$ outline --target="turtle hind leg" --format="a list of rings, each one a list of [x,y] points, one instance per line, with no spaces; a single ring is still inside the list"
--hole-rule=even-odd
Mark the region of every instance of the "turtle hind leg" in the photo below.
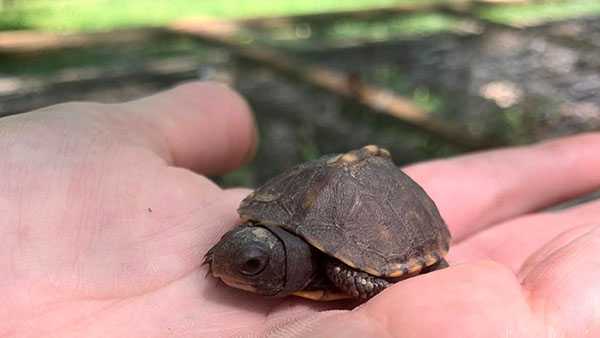
[[[445,259],[443,258],[442,257],[439,261],[428,267],[426,267],[422,270],[421,274],[422,274],[439,270],[449,267],[449,265]]]
[[[327,276],[336,287],[342,291],[355,298],[358,298],[366,300],[374,296],[392,284],[386,280],[352,268],[336,260],[330,260],[326,264],[325,270]]]
[[[301,291],[297,291],[291,294],[293,295],[304,298],[317,301],[334,301],[348,299],[353,297],[345,293],[342,293],[338,291],[322,290],[303,290]]]

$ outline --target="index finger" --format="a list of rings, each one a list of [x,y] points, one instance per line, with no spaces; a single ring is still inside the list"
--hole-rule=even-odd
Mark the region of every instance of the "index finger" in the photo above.
[[[454,158],[421,163],[410,166],[404,169],[411,177],[421,184],[437,204],[442,215],[448,224],[455,240],[460,240],[494,224],[595,190],[600,187],[600,133],[589,133],[554,140],[533,145],[503,149],[461,156]]]

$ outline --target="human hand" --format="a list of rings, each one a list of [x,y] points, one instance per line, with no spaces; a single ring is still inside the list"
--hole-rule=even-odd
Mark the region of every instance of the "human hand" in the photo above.
[[[246,190],[222,190],[209,180],[189,169],[205,174],[221,173],[239,166],[253,155],[256,138],[252,116],[243,100],[225,86],[203,83],[191,83],[158,95],[123,104],[70,103],[0,119],[0,171],[3,175],[0,185],[0,294],[4,303],[0,310],[0,337],[214,337],[221,328],[229,326],[231,331],[248,322],[253,317],[229,324],[215,322],[215,318],[227,310],[249,315],[253,310],[209,301],[221,293],[207,284],[199,265],[206,250],[218,232],[237,223],[236,207]],[[223,292],[223,299],[236,297]]]
[[[382,337],[590,337],[600,335],[599,275],[600,261],[596,256],[600,242],[596,220],[600,212],[599,201],[560,212],[534,212],[541,208],[600,186],[600,157],[596,156],[600,135],[584,135],[529,147],[502,150],[419,164],[405,169],[434,197],[455,238],[449,257],[451,267],[401,282],[354,310],[329,311],[344,303],[316,303],[295,298],[266,299],[219,285],[199,266],[204,252],[238,221],[235,211],[246,190],[223,190],[186,167],[202,174],[215,174],[239,166],[255,149],[252,117],[241,99],[223,87],[207,84],[189,84],[171,91],[126,104],[106,105],[81,103],[61,105],[0,120],[0,166],[5,177],[0,186],[1,233],[0,262],[0,292],[6,303],[0,310],[0,336],[15,337]]]
[[[352,311],[321,312],[295,324],[294,329],[272,337],[397,337],[401,338],[452,337],[567,337],[571,338],[600,336],[600,228],[600,200],[562,210],[539,210],[600,188],[600,134],[586,134],[525,147],[499,150],[422,163],[407,167],[405,171],[425,188],[435,201],[453,233],[454,245],[450,248],[449,268],[418,276],[398,283]]]

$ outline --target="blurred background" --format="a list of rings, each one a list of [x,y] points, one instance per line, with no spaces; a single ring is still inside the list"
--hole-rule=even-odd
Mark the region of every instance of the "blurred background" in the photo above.
[[[384,0],[253,0],[171,0],[0,0],[0,116],[20,113],[64,101],[77,100],[117,102],[140,97],[191,79],[222,81],[236,88],[246,97],[255,112],[260,132],[260,149],[253,163],[215,180],[226,186],[255,186],[289,166],[327,153],[340,152],[374,142],[389,149],[399,165],[421,160],[494,147],[519,144],[600,128],[600,0],[544,1],[506,0],[454,1]]]

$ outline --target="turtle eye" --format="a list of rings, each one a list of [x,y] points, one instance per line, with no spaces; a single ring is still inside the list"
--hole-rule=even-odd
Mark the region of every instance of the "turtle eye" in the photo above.
[[[251,247],[241,253],[239,260],[239,271],[243,274],[247,276],[252,276],[257,274],[263,271],[267,265],[269,258],[268,254],[262,249],[257,247]]]

